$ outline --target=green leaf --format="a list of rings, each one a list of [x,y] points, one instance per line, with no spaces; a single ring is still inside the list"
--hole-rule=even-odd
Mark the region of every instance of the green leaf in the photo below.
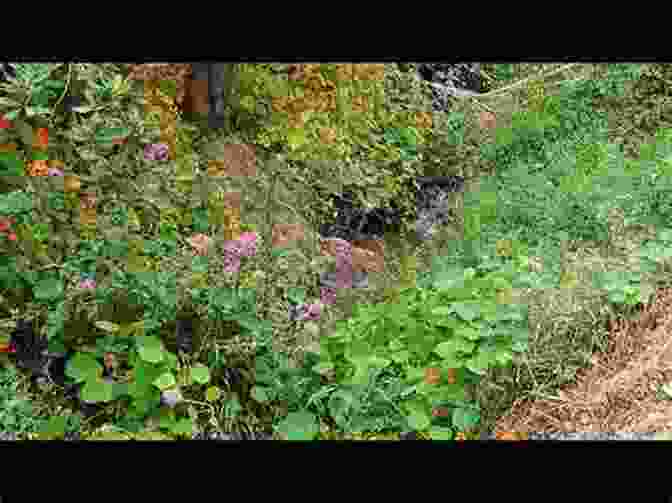
[[[18,110],[13,110],[4,114],[4,117],[6,120],[13,121],[18,117],[21,111],[20,109],[16,109]],[[32,145],[32,140],[31,143]]]
[[[127,137],[130,133],[130,129],[126,128],[105,128],[98,131],[95,138],[97,142],[103,144],[110,143],[115,140]]]
[[[25,176],[24,166],[24,162],[21,160],[16,152],[0,152],[0,174],[4,176]]]
[[[60,437],[64,435],[66,431],[67,427],[67,416],[51,416],[42,426],[40,429],[40,433],[47,435],[51,437]]]
[[[41,151],[33,151],[32,155],[32,159],[35,160],[49,160],[49,155],[47,152]]]
[[[77,382],[80,382],[93,379],[102,374],[102,365],[98,363],[94,357],[85,353],[78,353],[72,358],[68,362],[65,374],[72,378]]]
[[[192,435],[194,428],[193,422],[191,418],[182,418],[173,426],[172,431],[174,434],[181,435]]]
[[[164,353],[161,340],[154,336],[143,336],[137,338],[138,344],[138,353],[143,361],[151,363],[158,363],[164,360]]]
[[[476,302],[457,302],[452,305],[454,312],[458,314],[461,318],[467,321],[472,321],[480,316],[480,304],[477,300]]]
[[[424,409],[424,407],[417,406],[410,409],[408,414],[406,417],[409,427],[417,431],[421,431],[427,429],[431,423],[431,419],[428,413]]]
[[[317,436],[319,432],[319,426],[316,416],[307,411],[291,412],[287,416],[277,427],[279,432],[288,440],[296,440],[305,441],[314,440]]]
[[[272,248],[271,253],[272,257],[276,258],[283,257],[289,254],[290,250],[286,248]]]
[[[216,402],[221,395],[221,390],[216,386],[210,386],[206,391],[206,400],[209,402]]]
[[[162,391],[169,388],[173,387],[176,383],[174,375],[170,372],[166,372],[162,374],[157,378],[153,382],[153,384]]]
[[[63,295],[63,280],[56,278],[48,278],[37,283],[34,292],[36,299],[44,301],[51,301],[57,299]]]
[[[93,380],[87,380],[81,391],[81,400],[89,402],[107,402],[113,400],[113,382],[108,382],[101,379],[97,379]]]
[[[251,391],[252,398],[258,402],[263,403],[267,403],[270,398],[266,388],[261,386],[254,386]]]
[[[305,301],[306,293],[305,288],[294,287],[290,287],[287,292],[287,296],[289,301],[295,304],[300,304]]]
[[[485,375],[492,362],[492,359],[490,354],[486,352],[479,352],[466,362],[465,365],[469,370],[476,374],[481,375]]]
[[[672,399],[672,382],[666,384],[661,387],[661,390],[666,394],[669,399]]]
[[[454,433],[452,429],[447,427],[434,427],[429,430],[430,439],[435,440],[452,440],[454,436]]]
[[[287,139],[288,145],[291,150],[295,150],[305,144],[307,140],[306,132],[304,128],[294,128],[287,131]]]
[[[480,414],[478,410],[470,408],[458,408],[453,409],[452,420],[453,425],[460,431],[467,431],[472,429],[477,426],[480,420]]]
[[[160,411],[159,416],[159,420],[158,424],[159,428],[172,429],[175,424],[175,411],[172,409],[165,409],[165,408]]]
[[[206,384],[210,379],[210,373],[208,367],[201,364],[197,364],[191,368],[191,376],[192,380],[200,384]]]
[[[140,346],[138,349],[138,353],[143,360],[150,363],[158,363],[162,361],[164,357],[163,350],[159,348],[151,346]]]

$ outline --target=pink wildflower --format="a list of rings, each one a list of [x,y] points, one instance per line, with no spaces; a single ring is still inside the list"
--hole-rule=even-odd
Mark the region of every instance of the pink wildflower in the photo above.
[[[144,151],[144,158],[149,161],[163,160],[167,159],[169,154],[169,150],[168,145],[162,143],[157,144],[149,144],[145,146]]]
[[[333,305],[336,301],[336,297],[337,293],[335,289],[327,287],[322,287],[320,290],[320,300],[322,304],[327,305]]]
[[[240,258],[237,256],[229,254],[225,254],[224,259],[224,271],[228,273],[236,273],[240,268]]]
[[[79,284],[79,287],[83,289],[92,289],[96,288],[96,283],[94,279],[90,278],[86,278],[86,279],[81,280]]]

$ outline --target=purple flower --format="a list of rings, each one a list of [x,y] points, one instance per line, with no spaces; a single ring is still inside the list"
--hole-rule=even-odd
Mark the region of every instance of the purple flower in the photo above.
[[[224,258],[224,268],[225,272],[230,273],[236,273],[240,268],[240,257],[233,254],[225,253]]]
[[[48,176],[63,176],[63,172],[60,170],[56,168],[50,168],[48,171]]]
[[[320,300],[322,304],[327,305],[333,305],[336,301],[336,297],[337,293],[335,289],[327,287],[322,287],[320,290]]]
[[[154,161],[167,160],[169,153],[169,149],[167,144],[161,143],[156,144],[149,144],[145,146],[144,151],[144,156],[146,160],[150,161]]]
[[[96,288],[96,283],[94,279],[90,278],[86,278],[82,280],[81,280],[79,284],[79,288],[86,289],[92,289]]]

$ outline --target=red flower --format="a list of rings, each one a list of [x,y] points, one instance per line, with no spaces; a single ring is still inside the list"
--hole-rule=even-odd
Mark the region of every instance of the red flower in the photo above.
[[[13,126],[12,122],[8,120],[3,117],[0,117],[0,129],[8,129],[13,127]]]
[[[16,348],[14,344],[10,342],[11,343],[0,344],[0,353],[14,353],[16,352]]]
[[[11,241],[15,241],[17,240],[17,236],[14,232],[8,234],[8,239]]]
[[[0,219],[0,232],[5,232],[9,229],[11,225],[10,221],[6,219],[2,219],[1,221]]]

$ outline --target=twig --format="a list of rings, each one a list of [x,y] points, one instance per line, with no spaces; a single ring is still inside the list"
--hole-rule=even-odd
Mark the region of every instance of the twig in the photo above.
[[[69,89],[70,84],[71,80],[72,70],[72,64],[68,64],[68,75],[66,83],[65,88],[62,94],[54,105],[53,108],[55,109],[61,102],[63,100]]]
[[[476,94],[474,97],[478,99],[484,98],[488,98],[509,92],[514,89],[522,86],[531,81],[544,79],[567,70],[574,66],[578,65],[580,63],[569,63],[571,64],[564,65],[548,72],[526,78],[513,84],[500,89],[483,94]]]

